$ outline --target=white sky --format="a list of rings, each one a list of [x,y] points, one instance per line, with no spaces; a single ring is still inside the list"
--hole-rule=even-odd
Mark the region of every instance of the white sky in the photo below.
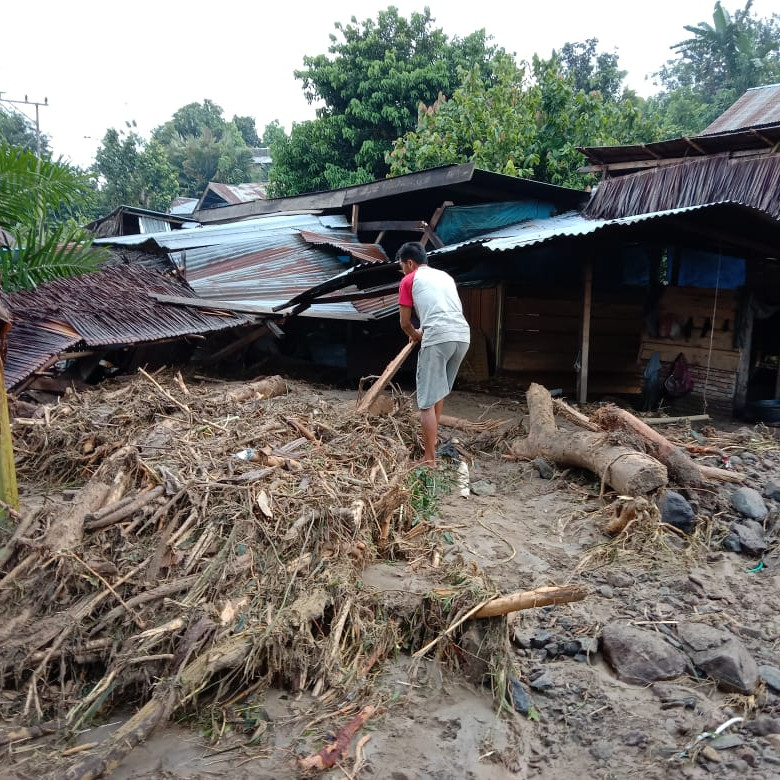
[[[643,4],[629,0],[425,0],[420,2],[363,0],[194,0],[173,3],[169,0],[136,0],[123,4],[94,0],[41,0],[33,4],[9,1],[3,9],[0,66],[1,98],[49,102],[39,110],[41,131],[49,136],[54,154],[84,167],[93,161],[96,148],[108,128],[124,129],[126,120],[136,120],[138,132],[145,138],[182,106],[208,98],[223,108],[226,121],[236,114],[255,118],[259,134],[275,118],[289,131],[292,123],[315,117],[292,71],[302,68],[304,55],[326,54],[335,23],[376,18],[378,11],[394,4],[405,18],[428,5],[436,23],[451,39],[484,28],[496,44],[515,54],[518,60],[529,59],[535,52],[546,58],[555,47],[596,37],[601,51],[617,51],[621,68],[628,71],[627,85],[646,96],[655,90],[646,77],[673,55],[669,47],[689,36],[682,26],[711,21],[715,0],[658,0]],[[753,14],[765,18],[780,10],[777,0],[754,0]],[[730,13],[744,6],[745,0],[723,0]],[[34,120],[35,108],[17,105]]]

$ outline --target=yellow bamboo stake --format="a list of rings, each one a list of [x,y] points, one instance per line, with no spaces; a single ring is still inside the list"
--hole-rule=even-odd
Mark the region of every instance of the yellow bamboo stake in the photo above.
[[[19,509],[18,491],[14,459],[13,442],[10,423],[2,360],[0,358],[0,499],[6,505],[15,510]]]

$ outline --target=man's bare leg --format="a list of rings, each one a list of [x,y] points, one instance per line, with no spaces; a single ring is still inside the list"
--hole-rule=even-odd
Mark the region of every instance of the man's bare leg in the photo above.
[[[438,424],[436,409],[437,405],[441,409],[441,402],[439,402],[431,408],[420,410],[420,416],[424,449],[424,463],[429,466],[435,466],[436,461],[435,452]]]

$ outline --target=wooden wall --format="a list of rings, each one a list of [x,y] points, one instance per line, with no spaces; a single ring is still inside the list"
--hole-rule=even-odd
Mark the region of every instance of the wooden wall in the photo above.
[[[577,381],[576,361],[580,350],[583,300],[581,290],[562,291],[551,297],[549,290],[509,287],[507,291],[504,306],[503,344],[501,370],[514,374],[521,385],[526,386],[532,382],[538,382],[549,388],[562,388],[567,395],[575,392]],[[589,395],[639,393],[641,389],[637,359],[641,339],[642,303],[637,294],[594,291],[589,362]]]
[[[662,377],[667,376],[671,364],[680,352],[684,353],[696,385],[689,395],[674,401],[671,405],[680,410],[701,412],[706,394],[707,406],[711,411],[730,414],[732,412],[741,352],[733,347],[734,330],[738,303],[737,292],[732,290],[718,290],[716,303],[714,290],[696,288],[666,287],[657,306],[657,319],[663,328],[664,319],[683,327],[690,318],[693,326],[689,338],[682,333],[676,337],[648,334],[643,335],[640,356],[643,367],[656,350],[662,363]],[[711,331],[704,328],[709,320],[711,324]]]

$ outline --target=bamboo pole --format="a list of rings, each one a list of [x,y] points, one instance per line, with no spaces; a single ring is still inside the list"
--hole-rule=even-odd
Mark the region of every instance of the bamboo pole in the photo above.
[[[2,360],[0,358],[0,500],[14,510],[19,510],[18,490],[14,460],[13,441],[11,430]],[[0,510],[4,515],[6,510]]]

